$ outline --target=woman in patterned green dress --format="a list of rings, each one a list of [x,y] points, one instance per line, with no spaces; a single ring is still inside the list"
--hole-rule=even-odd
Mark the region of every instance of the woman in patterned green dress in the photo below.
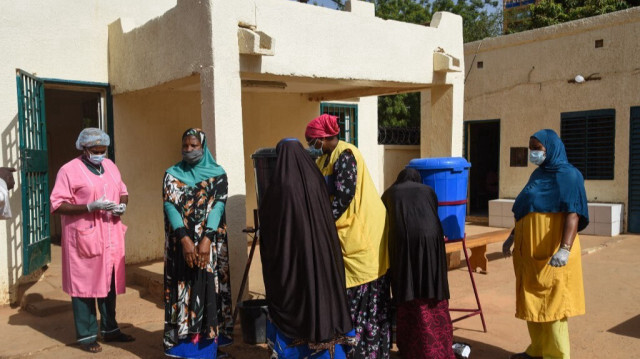
[[[186,358],[216,358],[217,346],[230,342],[233,326],[231,312],[231,303],[227,237],[224,211],[227,194],[227,177],[223,168],[217,164],[207,147],[206,136],[200,129],[189,129],[182,135],[182,150],[183,160],[167,170],[164,177],[163,188],[165,231],[165,266],[164,273],[165,313],[164,346],[166,356]]]

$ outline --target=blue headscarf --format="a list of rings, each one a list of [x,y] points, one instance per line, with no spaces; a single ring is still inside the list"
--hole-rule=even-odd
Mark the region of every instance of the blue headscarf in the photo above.
[[[578,231],[583,229],[589,224],[587,201],[583,177],[579,170],[568,162],[564,145],[558,135],[552,129],[545,129],[537,132],[532,136],[542,143],[546,150],[546,159],[531,175],[527,184],[516,199],[512,209],[515,216],[516,221],[522,218],[531,212],[546,213],[577,213],[579,216]]]

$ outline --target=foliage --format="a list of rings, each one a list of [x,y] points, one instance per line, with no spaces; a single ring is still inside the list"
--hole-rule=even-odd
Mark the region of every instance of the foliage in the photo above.
[[[378,97],[378,119],[380,126],[407,127],[420,127],[420,93],[407,93],[405,94],[382,96]]]
[[[385,19],[427,25],[431,20],[433,14],[440,11],[446,11],[460,15],[463,19],[463,38],[465,43],[502,34],[502,15],[498,1],[490,0],[366,0],[375,3],[376,16]],[[420,125],[420,93],[409,93],[397,95],[380,96],[378,100],[378,117],[380,126],[391,126],[416,127]],[[344,9],[345,0],[332,0],[336,5],[338,9]]]
[[[434,0],[431,6],[431,12],[446,11],[460,15],[463,19],[463,38],[465,43],[483,39],[500,35],[502,31],[502,15],[498,1],[466,0],[457,0],[454,4],[454,0]]]
[[[464,42],[469,42],[501,34],[502,16],[498,1],[494,0],[399,0],[366,0],[375,4],[376,17],[418,24],[428,24],[435,12],[445,11],[460,15],[463,19],[463,34]],[[336,5],[338,9],[344,9],[346,0],[332,0]]]
[[[508,29],[508,33],[513,33],[548,26],[579,19],[608,13],[625,9],[631,7],[640,5],[640,0],[543,0],[538,3],[529,6],[527,10],[531,16],[525,17],[523,21],[509,25]]]

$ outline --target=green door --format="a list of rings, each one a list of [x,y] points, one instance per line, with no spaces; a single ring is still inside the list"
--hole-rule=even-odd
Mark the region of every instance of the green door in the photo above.
[[[23,275],[27,275],[51,262],[50,234],[49,221],[48,161],[46,137],[45,104],[44,82],[36,77],[17,68],[16,73],[18,105],[19,135],[21,178],[22,206]]]

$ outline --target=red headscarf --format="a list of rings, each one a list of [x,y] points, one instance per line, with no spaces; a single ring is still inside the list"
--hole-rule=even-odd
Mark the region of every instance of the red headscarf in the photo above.
[[[340,132],[340,128],[337,121],[337,117],[327,114],[323,114],[309,122],[306,128],[305,136],[309,138],[320,138],[331,137],[336,135]]]

